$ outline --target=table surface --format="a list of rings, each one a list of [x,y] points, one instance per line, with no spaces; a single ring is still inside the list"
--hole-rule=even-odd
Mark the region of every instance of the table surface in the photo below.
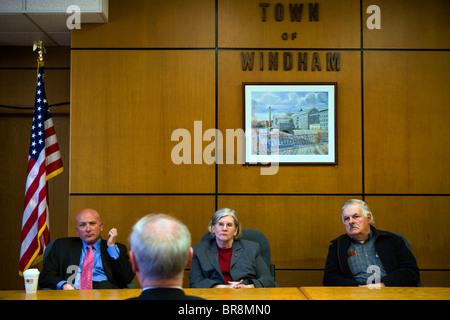
[[[280,287],[280,288],[228,289],[219,289],[215,288],[199,289],[183,288],[187,295],[199,296],[208,300],[450,300],[450,287],[383,287],[379,289],[370,289],[366,287]],[[117,290],[68,290],[64,291],[54,290],[38,290],[36,293],[30,294],[25,293],[25,290],[0,290],[0,300],[122,300],[139,296],[142,289],[119,289]]]
[[[29,294],[25,293],[25,290],[12,290],[0,291],[0,300],[122,300],[139,296],[143,290],[139,289],[106,289],[104,290],[39,290],[35,293]],[[225,289],[211,288],[203,289],[185,288],[183,289],[186,294],[201,297],[210,300],[307,300],[298,287],[283,287],[281,288],[257,288]]]
[[[308,300],[450,300],[450,287],[382,287],[378,289],[365,287],[300,287],[301,292],[303,293]]]

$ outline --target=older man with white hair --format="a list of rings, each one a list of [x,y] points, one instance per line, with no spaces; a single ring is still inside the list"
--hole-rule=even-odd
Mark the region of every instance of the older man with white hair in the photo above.
[[[198,297],[185,295],[182,288],[184,267],[191,261],[193,254],[193,250],[191,246],[191,237],[188,228],[179,220],[169,215],[163,214],[150,214],[140,219],[133,228],[129,238],[131,248],[130,253],[130,258],[133,269],[143,290],[140,296],[132,299],[135,300],[205,300]]]
[[[343,204],[341,208],[341,215],[346,233],[331,241],[326,262],[323,282],[324,286],[363,286],[367,285],[388,286],[416,286],[419,282],[419,270],[415,259],[412,253],[407,247],[403,238],[396,234],[390,232],[379,230],[374,227],[374,217],[366,203],[360,200],[352,199]]]

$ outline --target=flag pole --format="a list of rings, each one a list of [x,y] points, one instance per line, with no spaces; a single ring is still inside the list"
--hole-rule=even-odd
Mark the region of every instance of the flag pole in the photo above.
[[[42,241],[41,236],[40,236],[44,231],[46,227],[48,231],[49,229],[49,219],[48,212],[47,210],[47,215],[46,224],[40,231],[39,229],[38,236],[39,240],[38,242],[39,246],[39,250],[37,251],[37,255],[33,260],[31,264],[31,265],[35,265],[39,263],[43,260],[43,253],[42,255],[40,254],[42,249],[42,254],[45,247],[45,241]],[[42,40],[35,40],[33,43],[33,51],[37,51],[38,55],[37,60],[38,64],[37,69],[37,75],[39,75],[39,71],[40,67],[44,67],[44,55],[46,52],[45,48],[43,44]],[[47,194],[47,208],[49,202],[48,195],[48,191]],[[45,183],[46,183],[48,189],[48,187],[47,178]],[[44,244],[44,248],[41,248],[43,244]]]
[[[31,213],[26,215],[25,211],[33,210],[35,209],[27,209],[27,201],[33,202],[32,207],[37,206],[39,207],[39,203],[42,199],[27,199],[27,194],[29,185],[30,173],[30,156],[28,162],[28,173],[25,191],[25,202],[24,214],[22,222],[22,235],[19,265],[19,275],[23,277],[23,272],[31,266],[36,264],[42,260],[42,255],[48,241],[48,205],[47,182],[45,179],[45,187],[42,189],[45,190],[45,211],[40,213],[38,211],[38,216],[37,220],[43,220],[39,215],[45,215],[44,222],[35,221],[34,223],[37,229],[34,237],[35,241],[28,239],[24,240],[30,231],[28,226],[27,228],[25,219],[27,219]],[[38,87],[39,85],[39,71],[40,67],[44,67],[44,59],[45,47],[41,40],[37,40],[33,42],[33,51],[39,50],[37,59],[38,65],[37,69]],[[27,250],[33,245],[29,242],[36,242],[31,250]],[[41,193],[42,188],[40,192],[38,189],[38,193]],[[36,103],[35,105],[35,113],[36,111]],[[46,177],[45,172],[43,177]],[[44,132],[43,137],[46,136]],[[30,227],[35,228],[34,225]],[[33,117],[33,123],[35,120]]]

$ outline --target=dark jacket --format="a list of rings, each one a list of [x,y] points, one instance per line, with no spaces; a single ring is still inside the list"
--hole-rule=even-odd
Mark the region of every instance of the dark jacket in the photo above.
[[[128,300],[206,300],[199,297],[186,295],[183,290],[175,288],[154,288],[152,289],[148,289],[143,291],[140,296],[133,298]]]
[[[387,274],[385,277],[381,278],[381,282],[386,286],[417,286],[420,280],[419,271],[416,261],[412,253],[408,248],[402,238],[395,234],[390,232],[379,230],[371,226],[372,233],[375,239],[375,249],[382,263]],[[325,267],[323,282],[323,286],[359,286],[353,275],[347,260],[347,251],[351,243],[351,238],[345,234],[331,241]]]
[[[56,285],[63,280],[67,281],[69,277],[73,276],[73,270],[67,268],[72,265],[79,266],[82,248],[82,242],[80,238],[76,237],[69,237],[55,240],[48,254],[45,259],[43,269],[39,278],[39,285],[41,288],[56,289]],[[134,274],[127,252],[126,246],[116,242],[120,252],[119,258],[116,260],[110,257],[107,251],[107,241],[102,239],[101,242],[101,254],[104,271],[109,281],[115,286],[119,288],[124,288],[134,279]]]

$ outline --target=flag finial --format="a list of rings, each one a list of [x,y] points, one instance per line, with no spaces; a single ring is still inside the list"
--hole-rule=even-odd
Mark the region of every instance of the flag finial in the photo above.
[[[44,59],[43,56],[45,52],[45,48],[42,41],[40,40],[35,40],[33,44],[33,50],[34,52],[37,48],[38,50],[38,62],[43,62]]]

